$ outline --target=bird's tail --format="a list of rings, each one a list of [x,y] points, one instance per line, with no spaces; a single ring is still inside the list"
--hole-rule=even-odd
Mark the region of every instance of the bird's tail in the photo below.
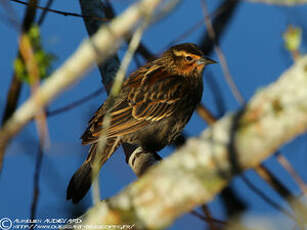
[[[93,181],[98,174],[102,166],[110,157],[117,148],[119,144],[119,138],[115,139],[109,140],[108,141],[102,153],[97,153],[97,147],[98,143],[92,144],[87,158],[85,162],[81,166],[74,174],[71,179],[68,186],[66,199],[68,200],[72,199],[72,203],[78,203],[86,194],[90,188]]]

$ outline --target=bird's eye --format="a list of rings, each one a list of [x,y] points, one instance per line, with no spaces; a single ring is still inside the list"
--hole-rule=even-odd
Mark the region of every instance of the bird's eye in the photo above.
[[[191,56],[187,56],[186,55],[185,60],[190,61],[194,60],[193,59]]]

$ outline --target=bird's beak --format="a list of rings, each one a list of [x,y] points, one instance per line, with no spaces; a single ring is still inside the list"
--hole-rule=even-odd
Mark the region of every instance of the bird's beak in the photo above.
[[[205,57],[201,57],[201,58],[197,60],[197,64],[200,65],[206,64],[205,65],[209,64],[213,64],[217,63],[217,62],[209,58],[204,56]]]

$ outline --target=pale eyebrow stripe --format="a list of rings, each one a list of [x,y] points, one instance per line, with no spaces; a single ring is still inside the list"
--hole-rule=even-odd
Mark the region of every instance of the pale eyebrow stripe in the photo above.
[[[193,54],[187,52],[182,50],[178,51],[175,50],[173,51],[176,56],[187,56],[188,55],[195,58],[199,58],[200,56]]]

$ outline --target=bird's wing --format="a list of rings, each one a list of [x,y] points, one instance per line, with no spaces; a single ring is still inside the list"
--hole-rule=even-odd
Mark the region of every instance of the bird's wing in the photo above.
[[[174,113],[176,106],[182,95],[184,86],[177,83],[180,76],[173,76],[164,71],[159,67],[155,65],[151,66],[145,65],[135,72],[131,74],[124,84],[120,94],[112,105],[109,110],[110,118],[110,124],[105,133],[107,138],[126,135],[146,126],[148,123],[157,121],[170,116]],[[82,137],[82,143],[87,144],[96,143],[103,129],[103,122],[108,106],[108,102],[99,108],[93,117],[89,122],[89,125]]]

